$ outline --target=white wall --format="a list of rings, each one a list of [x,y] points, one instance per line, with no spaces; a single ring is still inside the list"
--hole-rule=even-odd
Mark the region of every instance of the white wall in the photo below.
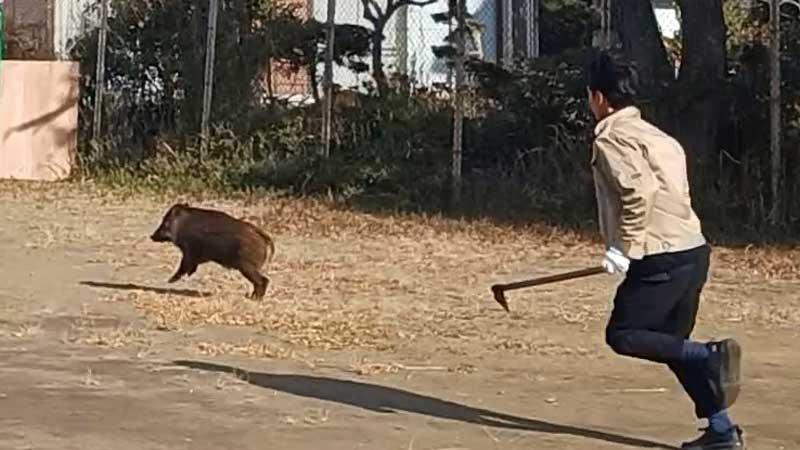
[[[436,58],[433,53],[431,47],[435,45],[442,45],[449,32],[448,25],[434,22],[431,15],[437,13],[446,12],[448,7],[446,0],[440,0],[436,3],[425,7],[413,7],[408,9],[408,57],[407,72],[412,79],[419,83],[428,85],[447,81],[447,68],[444,62]]]
[[[656,19],[660,28],[662,35],[669,38],[674,38],[680,29],[680,23],[677,12],[675,8],[655,8]]]
[[[405,72],[418,82],[428,85],[447,81],[448,70],[444,62],[437,59],[430,48],[435,45],[442,45],[449,32],[448,25],[435,23],[430,15],[435,13],[446,12],[448,7],[448,0],[439,0],[435,3],[424,7],[408,7],[407,12],[407,38],[405,43],[397,41],[396,22],[400,16],[396,13],[386,28],[383,55],[384,64],[387,75],[402,70],[396,65],[397,61],[398,46],[406,45],[407,58]],[[495,0],[467,0],[467,10],[484,24],[481,47],[485,58],[494,62],[496,55],[495,33],[496,23]],[[361,25],[371,29],[371,25],[363,17],[363,8],[361,0],[338,0],[336,8],[336,22]],[[355,74],[346,68],[334,67],[334,82],[348,88],[357,88],[362,82],[372,82],[371,74]],[[324,23],[327,19],[327,2],[323,0],[315,0],[314,5],[314,18]],[[319,66],[319,74],[323,73],[323,65]],[[378,0],[385,5],[385,0]],[[365,62],[370,63],[369,58]]]
[[[335,23],[340,24],[351,24],[363,26],[372,30],[371,24],[363,16],[364,9],[361,0],[338,0],[336,6]],[[334,65],[334,82],[345,88],[356,88],[361,86],[364,82],[371,81],[372,77],[368,73],[358,74],[353,72],[348,69]],[[384,64],[388,73],[392,71],[396,52],[395,45],[395,17],[388,23],[385,30],[384,53]],[[327,20],[327,0],[315,0],[313,4],[313,17],[324,24]],[[324,72],[324,63],[320,63],[317,70],[320,75]],[[385,5],[385,0],[378,0],[380,4]],[[369,63],[369,56],[365,62]]]
[[[97,5],[97,0],[55,0],[54,17],[54,48],[57,59],[67,59],[71,45],[71,41],[96,24],[97,20],[96,15],[86,15],[86,9],[88,5]]]

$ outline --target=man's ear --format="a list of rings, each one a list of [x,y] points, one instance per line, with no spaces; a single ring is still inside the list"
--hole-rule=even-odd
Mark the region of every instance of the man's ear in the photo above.
[[[589,87],[589,94],[593,102],[594,101],[597,105],[604,103],[605,99],[605,98],[602,92],[598,90],[597,91],[591,90]]]

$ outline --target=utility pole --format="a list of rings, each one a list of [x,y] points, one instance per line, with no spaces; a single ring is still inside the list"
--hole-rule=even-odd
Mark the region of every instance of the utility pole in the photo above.
[[[323,107],[323,128],[322,132],[323,144],[323,155],[326,159],[330,156],[331,140],[331,129],[333,98],[333,69],[335,30],[335,0],[328,0],[327,5],[327,25],[326,50],[324,72],[324,83],[325,101]]]
[[[205,149],[208,143],[209,135],[209,130],[210,112],[212,104],[215,57],[215,49],[218,7],[218,0],[209,0],[209,9],[207,30],[206,51],[204,78],[204,86],[201,125],[202,147]]]
[[[100,22],[97,49],[97,58],[95,82],[95,93],[93,117],[93,140],[95,145],[99,144],[101,135],[102,117],[103,102],[105,83],[105,60],[107,36],[108,0],[101,0],[100,5],[101,9],[100,16]]]
[[[456,41],[457,45],[455,59],[454,117],[451,177],[451,206],[457,208],[461,201],[462,179],[463,128],[464,108],[463,90],[465,78],[465,35],[466,31],[465,12],[465,0],[455,0],[456,10]]]
[[[771,74],[770,85],[770,137],[772,206],[769,218],[774,225],[782,221],[781,178],[783,165],[781,147],[781,68],[780,59],[781,55],[780,16],[780,7],[783,0],[770,0],[770,70]]]

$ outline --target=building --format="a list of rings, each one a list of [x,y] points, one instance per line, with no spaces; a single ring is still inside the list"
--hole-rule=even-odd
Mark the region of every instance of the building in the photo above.
[[[40,60],[67,59],[71,48],[72,40],[89,27],[94,26],[93,16],[87,13],[87,8],[96,2],[92,0],[5,0],[3,5],[5,22],[6,59],[33,59]]]
[[[4,9],[6,20],[6,59],[67,59],[74,38],[96,24],[96,0],[5,0]],[[448,0],[438,0],[424,7],[411,6],[402,8],[396,12],[387,27],[383,50],[384,66],[388,74],[399,73],[407,75],[417,83],[428,85],[451,82],[450,71],[445,61],[435,57],[432,47],[443,44],[452,28],[446,24],[436,23],[431,15],[448,11]],[[481,26],[473,36],[475,45],[470,48],[472,55],[489,62],[508,64],[513,57],[534,57],[538,55],[538,40],[539,0],[466,0],[467,10]],[[290,73],[276,64],[273,68],[273,93],[280,95],[309,96],[310,86],[306,72]],[[674,37],[680,26],[678,11],[673,0],[652,0],[658,23],[664,36]],[[364,0],[337,0],[336,23],[372,27],[364,18]],[[282,0],[298,4],[303,17],[326,22],[328,0]],[[334,70],[334,82],[345,88],[358,88],[371,79],[370,73],[356,74],[346,68],[336,66]],[[317,73],[323,73],[321,64]],[[380,5],[387,0],[377,0]],[[606,5],[611,0],[602,0]]]
[[[383,55],[386,74],[397,73],[405,74],[418,83],[427,85],[449,82],[450,72],[445,61],[435,56],[431,47],[444,44],[452,28],[446,24],[436,23],[431,15],[448,11],[448,0],[439,0],[424,7],[412,6],[403,7],[395,13],[386,28]],[[475,42],[471,54],[487,61],[507,64],[514,57],[533,57],[538,55],[538,0],[466,0],[467,10],[481,26],[473,35]],[[364,2],[360,0],[338,0],[336,4],[336,23],[359,25],[371,29],[371,25],[364,17]],[[369,73],[356,74],[344,67],[334,67],[334,82],[345,88],[359,88],[364,82],[372,80]],[[327,0],[307,0],[307,7],[314,19],[323,22],[327,22]],[[385,5],[385,0],[378,3]]]
[[[389,73],[404,73],[418,83],[427,85],[450,82],[450,72],[445,61],[435,57],[431,47],[443,44],[451,29],[447,25],[434,22],[432,14],[448,11],[448,0],[439,0],[425,7],[402,7],[393,17],[387,26],[383,52],[385,70]],[[540,0],[466,0],[467,10],[482,26],[475,39],[480,43],[471,54],[489,62],[508,64],[513,57],[536,57],[539,53],[538,27]],[[680,30],[680,20],[677,6],[673,0],[652,0],[657,22],[663,36],[673,38]],[[369,28],[370,24],[363,18],[364,8],[362,0],[336,0],[336,22],[360,25]],[[362,83],[372,80],[369,73],[356,74],[343,67],[334,67],[334,82],[345,88],[358,88]],[[297,2],[304,2],[311,17],[321,22],[327,21],[327,0],[290,0]],[[612,0],[604,0],[608,6]],[[322,65],[317,72],[322,74]],[[382,5],[386,0],[378,0]],[[298,93],[296,85],[293,92]]]

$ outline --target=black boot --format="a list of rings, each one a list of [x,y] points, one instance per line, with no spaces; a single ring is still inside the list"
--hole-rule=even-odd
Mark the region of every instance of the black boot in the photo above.
[[[721,409],[727,409],[734,404],[739,395],[741,376],[740,368],[741,354],[741,348],[738,343],[733,339],[727,339],[717,342],[710,342],[706,344],[709,351],[708,366],[709,364],[711,386],[718,404]]]
[[[688,442],[684,442],[681,447],[682,450],[744,450],[745,446],[743,438],[743,431],[737,426],[735,426],[726,433],[717,433],[709,427],[705,429],[703,434],[695,440]]]

